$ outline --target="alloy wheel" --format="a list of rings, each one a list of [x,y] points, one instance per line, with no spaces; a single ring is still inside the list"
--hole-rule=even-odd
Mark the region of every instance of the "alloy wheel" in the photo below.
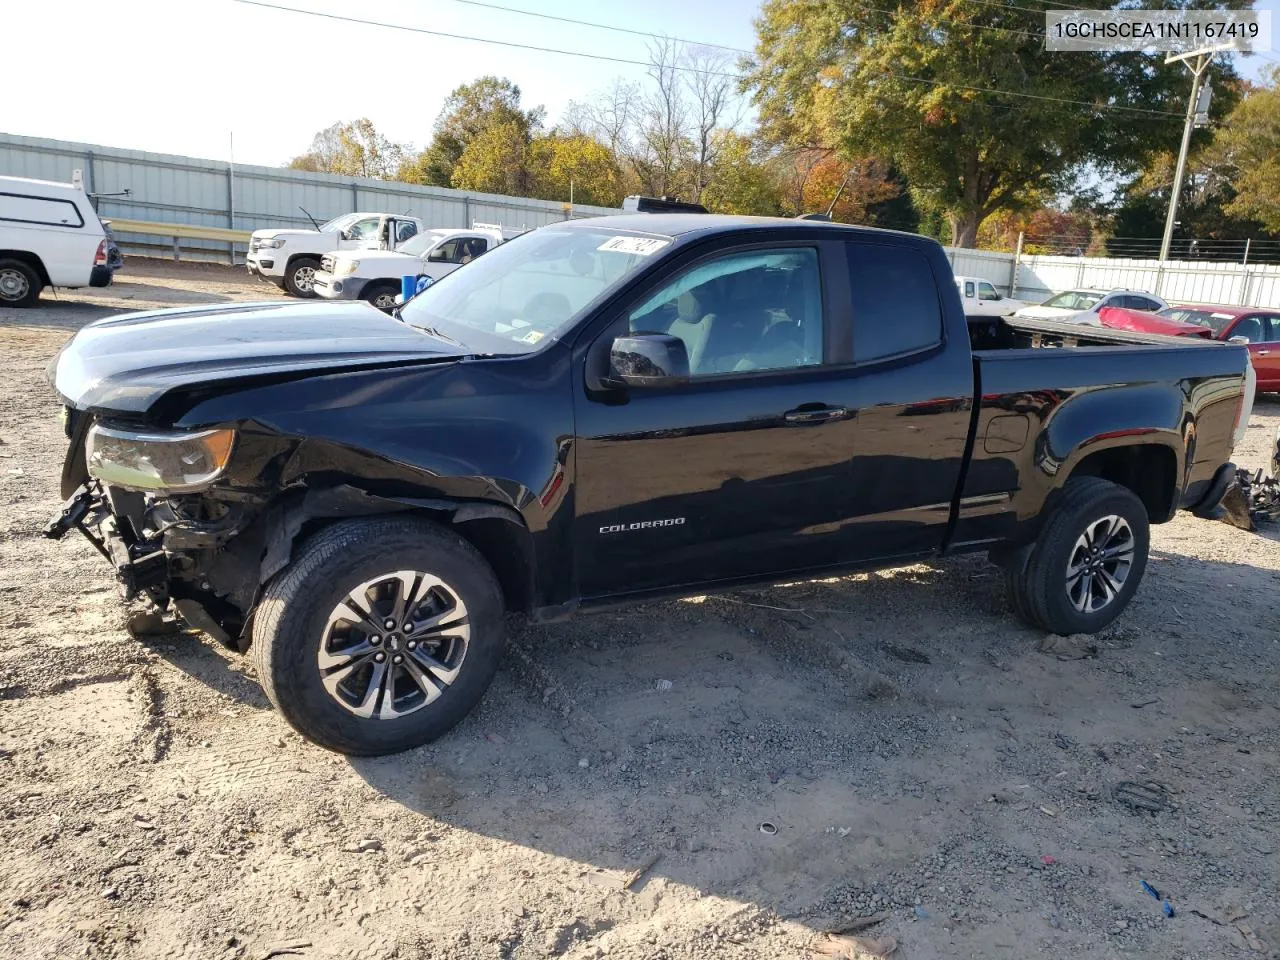
[[[1109,606],[1121,592],[1132,568],[1136,549],[1136,542],[1132,529],[1125,519],[1117,515],[1108,515],[1089,524],[1074,545],[1067,567],[1065,584],[1069,600],[1077,611],[1087,614],[1093,614]]]
[[[340,706],[362,718],[390,720],[412,713],[436,701],[459,676],[468,649],[470,632],[467,609],[457,592],[440,578],[428,573],[403,570],[359,584],[338,603],[328,617],[318,651],[317,663],[325,689]]]
[[[296,288],[303,292],[311,292],[314,284],[315,268],[311,266],[304,266],[296,269],[293,275],[293,282]]]

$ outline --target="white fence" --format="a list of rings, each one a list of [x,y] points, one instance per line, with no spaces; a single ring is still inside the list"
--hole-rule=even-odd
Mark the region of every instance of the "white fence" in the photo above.
[[[592,216],[618,212],[607,208],[470,192],[362,178],[356,178],[153,153],[0,133],[0,174],[69,182],[75,169],[82,171],[86,191],[97,196],[96,204],[101,217],[244,230],[272,227],[311,226],[304,209],[321,221],[345,213],[357,211],[400,213],[420,217],[434,227],[470,227],[474,221],[496,222],[512,228],[536,227],[573,217]],[[184,243],[184,251],[227,260],[243,254],[244,244],[193,239]],[[169,252],[173,243],[168,235],[131,235],[120,238],[126,252]]]
[[[956,274],[986,278],[1007,295],[1037,303],[1056,292],[1076,288],[1127,289],[1150,292],[1171,301],[1232,304],[1280,308],[1280,264],[1250,265],[1203,261],[1170,261],[1037,255],[1016,257],[1011,253],[946,248]]]

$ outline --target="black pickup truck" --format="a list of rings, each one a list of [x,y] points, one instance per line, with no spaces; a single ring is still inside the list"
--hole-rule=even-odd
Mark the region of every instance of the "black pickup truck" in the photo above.
[[[637,214],[547,226],[507,243],[427,289],[390,317],[363,303],[258,303],[192,307],[108,318],[82,328],[50,367],[71,440],[62,478],[66,503],[47,535],[79,529],[110,559],[125,587],[252,657],[268,696],[294,727],[323,746],[360,755],[393,752],[437,738],[473,708],[498,668],[506,611],[544,620],[630,599],[898,564],[946,554],[984,550],[1006,570],[1013,611],[1035,627],[1065,633],[1096,631],[1115,619],[1136,591],[1147,560],[1150,524],[1168,521],[1179,508],[1213,512],[1234,472],[1229,459],[1252,406],[1253,378],[1245,347],[1039,322],[967,324],[943,249],[919,236],[814,222],[688,214]]]

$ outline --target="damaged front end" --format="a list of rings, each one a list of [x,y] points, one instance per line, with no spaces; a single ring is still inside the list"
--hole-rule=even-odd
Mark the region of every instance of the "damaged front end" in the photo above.
[[[1222,520],[1236,527],[1251,531],[1256,530],[1258,523],[1280,523],[1280,428],[1274,439],[1270,476],[1260,469],[1251,473],[1238,471],[1233,482],[1222,499],[1221,505],[1225,511]]]
[[[175,431],[140,431],[88,422],[74,416],[67,429],[71,443],[63,478],[65,503],[42,531],[47,538],[60,539],[73,529],[83,535],[111,565],[127,602],[143,598],[161,611],[174,611],[233,650],[246,648],[246,622],[259,584],[257,559],[261,551],[261,500],[240,490],[210,488],[214,480],[221,476],[237,440],[233,430]]]

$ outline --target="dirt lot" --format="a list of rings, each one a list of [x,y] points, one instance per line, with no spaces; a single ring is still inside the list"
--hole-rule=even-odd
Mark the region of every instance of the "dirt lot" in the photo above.
[[[807,957],[816,932],[861,914],[889,914],[869,935],[896,937],[899,958],[1125,956],[1169,958],[1280,957],[1280,644],[1280,547],[1275,530],[1255,535],[1185,516],[1155,531],[1151,566],[1133,607],[1086,660],[1039,650],[1043,637],[1011,619],[996,571],[975,558],[634,609],[515,633],[505,667],[479,710],[440,743],[396,758],[351,761],[303,743],[271,711],[242,660],[191,634],[138,643],[125,632],[111,576],[86,542],[42,540],[38,529],[55,509],[63,442],[44,366],[79,324],[115,311],[179,303],[279,296],[238,271],[133,260],[110,290],[65,294],[33,311],[0,314],[0,842],[0,955],[5,957],[382,958]],[[1240,462],[1264,465],[1280,406],[1261,403]],[[1149,812],[1122,804],[1124,782],[1151,783]],[[1138,885],[1144,878],[1173,903],[1173,920]],[[628,891],[624,881],[659,856]]]

